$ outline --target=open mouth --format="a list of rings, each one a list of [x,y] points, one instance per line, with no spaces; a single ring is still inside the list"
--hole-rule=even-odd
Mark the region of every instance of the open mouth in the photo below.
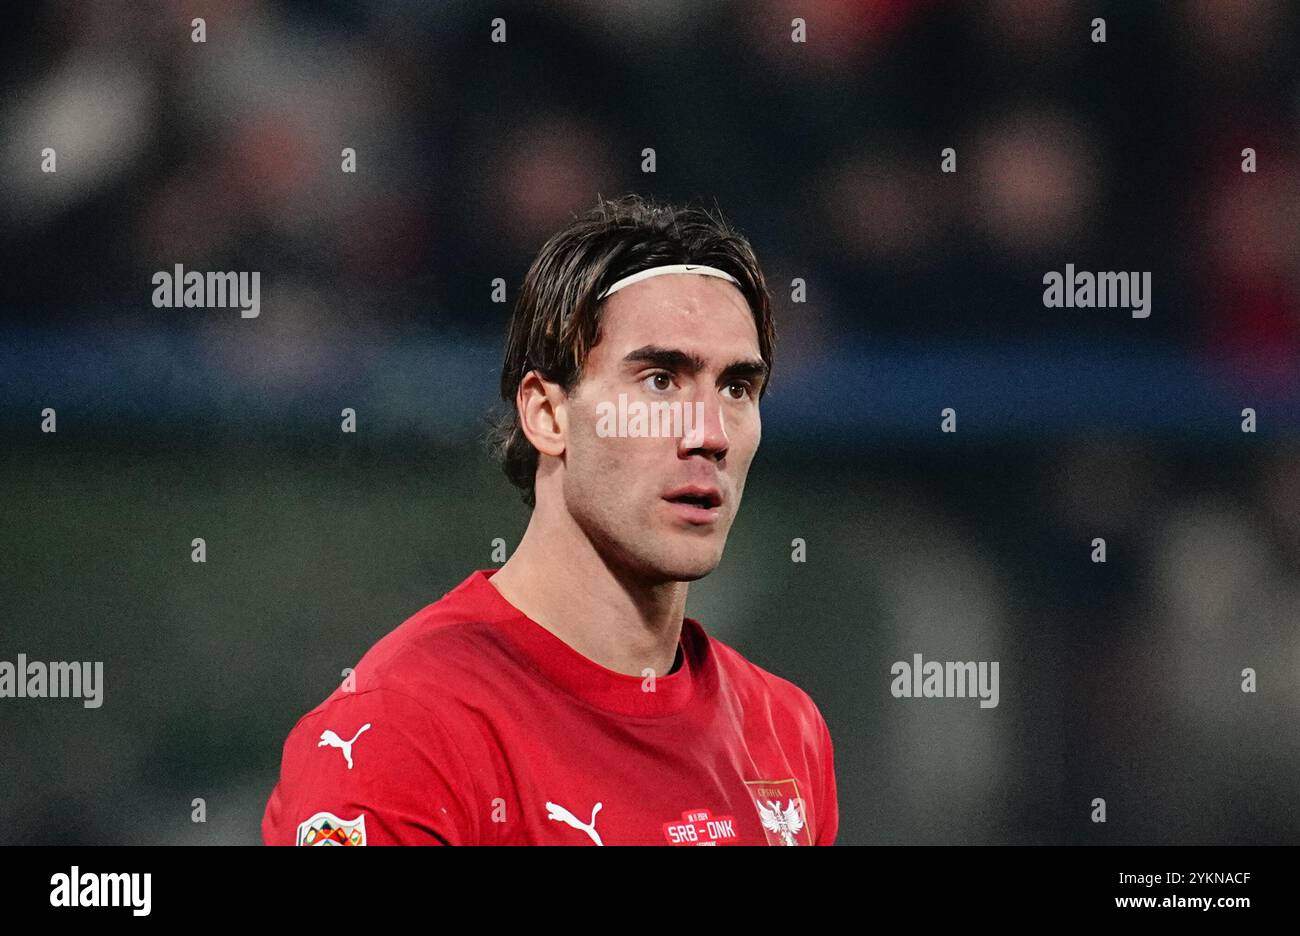
[[[679,504],[709,510],[719,507],[722,500],[720,493],[715,491],[696,489],[684,489],[664,497],[671,503]]]

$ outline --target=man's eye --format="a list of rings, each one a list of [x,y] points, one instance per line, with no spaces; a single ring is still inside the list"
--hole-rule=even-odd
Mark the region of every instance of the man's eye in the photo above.
[[[726,388],[729,395],[735,400],[742,400],[748,397],[752,391],[751,385],[745,381],[737,380],[729,383]]]
[[[647,376],[643,381],[647,388],[652,390],[662,392],[672,388],[672,376],[665,372],[657,372]]]

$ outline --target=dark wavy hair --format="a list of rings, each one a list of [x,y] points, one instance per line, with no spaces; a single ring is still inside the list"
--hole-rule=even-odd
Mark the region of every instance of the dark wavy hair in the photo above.
[[[635,195],[600,200],[595,208],[547,239],[525,275],[508,327],[500,387],[505,408],[488,433],[490,448],[511,482],[520,489],[525,504],[535,505],[534,484],[539,455],[520,428],[514,397],[526,373],[534,370],[569,393],[578,385],[588,352],[600,339],[601,306],[596,297],[607,287],[625,276],[656,266],[681,263],[713,266],[734,276],[754,316],[762,360],[772,368],[775,333],[770,301],[764,277],[750,242],[725,220],[717,209],[657,203]]]

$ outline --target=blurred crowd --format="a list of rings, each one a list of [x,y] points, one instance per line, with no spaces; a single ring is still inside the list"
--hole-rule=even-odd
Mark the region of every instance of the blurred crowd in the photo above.
[[[158,322],[148,301],[150,273],[172,267],[260,270],[273,284],[280,314],[325,330],[433,328],[496,335],[509,308],[487,301],[495,276],[514,287],[544,237],[602,196],[628,192],[713,201],[754,239],[779,297],[795,275],[810,283],[810,301],[782,317],[783,335],[803,353],[848,340],[1053,339],[1164,345],[1205,352],[1255,379],[1293,382],[1300,343],[1300,162],[1296,154],[1300,66],[1296,8],[1279,1],[1145,4],[1026,0],[961,3],[884,0],[581,2],[205,2],[86,0],[9,7],[2,13],[5,62],[0,234],[7,263],[0,315],[27,322]],[[1083,269],[1152,271],[1155,314],[1137,330],[1120,316],[1042,309],[1042,274],[1070,262]],[[38,171],[43,146],[58,151],[56,175]],[[342,148],[356,149],[357,173],[340,172]],[[943,148],[956,150],[956,173],[939,172]],[[806,21],[807,43],[791,42],[793,18]],[[656,150],[656,173],[641,172],[643,148]],[[194,16],[205,18],[206,42],[192,42]],[[1241,171],[1245,147],[1256,151],[1257,172]],[[494,17],[504,19],[505,43],[491,42]],[[1094,42],[1093,17],[1105,18],[1106,42]]]

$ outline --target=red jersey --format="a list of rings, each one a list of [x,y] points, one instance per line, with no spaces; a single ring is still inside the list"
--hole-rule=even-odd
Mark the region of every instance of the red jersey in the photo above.
[[[667,675],[645,678],[617,673],[585,657],[510,604],[488,580],[495,570],[480,570],[373,645],[344,684],[296,724],[285,741],[280,779],[267,804],[261,830],[267,844],[825,845],[837,837],[838,815],[831,738],[818,708],[802,689],[762,669],[685,618],[676,668]]]

